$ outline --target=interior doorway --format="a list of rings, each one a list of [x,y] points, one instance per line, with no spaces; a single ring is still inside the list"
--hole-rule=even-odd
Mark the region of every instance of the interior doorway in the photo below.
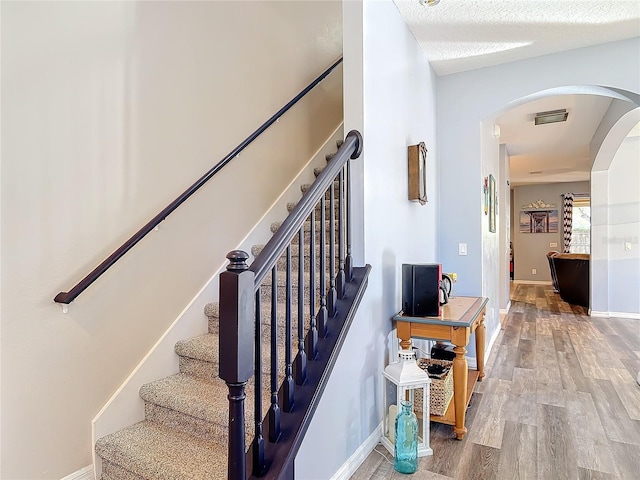
[[[575,182],[585,182],[586,190],[570,192],[576,194],[576,206],[572,212],[575,219],[572,238],[568,251],[582,252],[592,254],[594,233],[591,227],[593,203],[592,169],[596,164],[596,157],[608,157],[610,162],[616,151],[614,139],[609,139],[611,133],[624,116],[638,108],[638,94],[627,92],[621,97],[620,92],[594,86],[591,95],[585,95],[585,87],[563,87],[538,93],[510,103],[508,107],[485,119],[483,123],[483,135],[494,135],[498,132],[497,140],[500,150],[493,161],[483,148],[483,172],[492,169],[491,164],[497,160],[499,169],[506,176],[499,176],[498,183],[510,183],[509,191],[502,198],[510,197],[509,209],[499,209],[499,221],[508,226],[508,235],[496,237],[498,252],[505,252],[506,262],[499,270],[499,294],[502,299],[500,307],[508,306],[510,283],[519,279],[540,283],[551,282],[548,264],[545,254],[551,250],[564,251],[564,241],[560,232],[556,238],[551,238],[551,232],[532,233],[529,238],[539,241],[540,253],[537,257],[538,265],[527,265],[526,256],[531,250],[530,246],[518,241],[517,229],[521,205],[518,204],[517,189],[524,186],[531,187],[562,183],[566,184],[567,192],[574,190]],[[565,124],[553,135],[548,128],[542,136],[536,163],[536,155],[524,149],[532,137],[522,128],[511,129],[514,119],[533,128],[535,113],[562,102],[570,104],[568,117],[584,118],[580,107],[590,109],[593,118],[588,122],[578,121],[575,125]],[[581,131],[582,145],[573,145],[575,156],[559,155],[558,143],[576,136],[567,133],[573,127]],[[591,271],[591,292],[594,288],[594,277],[598,275],[600,283],[607,283],[607,268],[597,264]],[[562,203],[560,195],[550,194],[549,198],[538,199],[557,207],[562,220]],[[597,263],[609,266],[610,249],[598,252]],[[599,202],[603,202],[601,186],[596,185],[596,195],[601,197]],[[635,285],[640,284],[640,278],[634,278]],[[618,138],[617,143],[618,148],[623,140]]]

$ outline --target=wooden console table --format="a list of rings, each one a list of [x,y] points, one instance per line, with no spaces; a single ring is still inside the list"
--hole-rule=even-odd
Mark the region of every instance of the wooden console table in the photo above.
[[[431,421],[453,425],[457,439],[461,440],[467,432],[465,425],[465,413],[476,382],[484,377],[484,361],[486,328],[484,322],[488,299],[483,297],[452,297],[447,305],[442,306],[442,315],[437,317],[413,317],[405,315],[401,312],[393,317],[402,349],[411,349],[411,338],[449,341],[455,345],[454,350],[456,356],[453,361],[454,396],[452,402],[443,416],[430,416]],[[465,355],[470,336],[476,332],[476,352],[477,370],[469,370]]]

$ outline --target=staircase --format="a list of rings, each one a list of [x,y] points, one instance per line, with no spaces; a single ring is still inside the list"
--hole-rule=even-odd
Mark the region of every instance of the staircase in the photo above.
[[[342,198],[347,195],[346,183],[340,182],[348,170],[344,165],[339,175],[319,195],[325,199],[309,209],[316,212],[309,216],[270,270],[276,276],[266,275],[256,291],[256,321],[251,322],[256,333],[254,374],[243,387],[245,395],[244,415],[243,442],[230,435],[230,385],[220,377],[220,348],[226,349],[229,342],[221,338],[220,307],[217,303],[207,304],[205,313],[209,319],[208,333],[178,342],[174,349],[179,358],[179,373],[142,386],[139,393],[145,404],[145,417],[143,421],[97,440],[95,448],[102,461],[102,480],[190,480],[258,477],[269,478],[293,478],[293,461],[347,329],[366,286],[368,267],[357,269],[354,279],[334,301],[330,297],[345,262],[340,263],[340,256],[348,246],[342,226],[346,216]],[[264,251],[271,248],[255,244],[251,250],[257,261]],[[320,313],[326,306],[327,299],[340,305],[329,305],[329,315]],[[289,212],[300,214],[297,204],[288,204]],[[244,261],[231,253],[232,267]],[[283,223],[276,223],[270,227],[276,236]],[[242,446],[241,452],[229,460],[229,452]],[[314,189],[312,185],[302,185],[302,193]],[[315,169],[316,177],[321,176],[323,169]]]

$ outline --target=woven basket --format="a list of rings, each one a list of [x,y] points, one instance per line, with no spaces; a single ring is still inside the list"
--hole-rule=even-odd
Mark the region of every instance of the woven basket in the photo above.
[[[424,358],[417,359],[418,366],[426,371],[428,366],[434,364],[451,367],[445,377],[441,379],[431,378],[430,389],[430,400],[429,405],[430,411],[430,415],[440,416],[444,415],[453,396],[453,361]],[[422,394],[422,390],[416,390],[414,400],[415,406],[414,411],[421,411],[423,401]]]

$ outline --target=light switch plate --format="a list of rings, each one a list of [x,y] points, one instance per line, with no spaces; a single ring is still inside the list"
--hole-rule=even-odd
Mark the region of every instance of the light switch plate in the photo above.
[[[625,244],[625,249],[626,251],[630,251],[631,249],[631,243],[627,242]]]
[[[557,248],[558,245],[557,242],[551,242],[550,245],[551,248]]]
[[[459,243],[459,255],[462,256],[466,256],[467,254],[467,244],[465,243]]]

